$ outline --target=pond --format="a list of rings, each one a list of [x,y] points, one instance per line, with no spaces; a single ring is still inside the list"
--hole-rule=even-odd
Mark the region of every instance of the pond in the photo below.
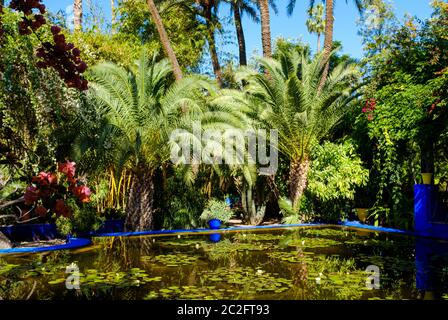
[[[340,227],[313,227],[252,231],[224,232],[217,234],[185,234],[160,236],[95,238],[92,246],[72,251],[62,251],[29,255],[0,257],[0,297],[6,300],[25,299],[125,299],[298,299],[418,299],[425,298],[448,299],[448,243],[440,241]]]

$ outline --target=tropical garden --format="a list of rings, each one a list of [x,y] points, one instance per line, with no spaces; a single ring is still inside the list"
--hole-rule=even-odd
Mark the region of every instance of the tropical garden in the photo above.
[[[334,39],[334,0],[309,1],[308,20],[304,22],[320,43],[314,52],[306,42],[271,38],[271,16],[284,9],[291,15],[296,9],[296,1],[240,0],[143,0],[111,1],[111,20],[107,21],[94,11],[96,1],[75,0],[73,26],[68,25],[65,15],[47,10],[44,1],[11,0],[0,2],[0,225],[55,223],[63,236],[97,230],[105,220],[124,219],[127,231],[202,228],[214,212],[226,222],[232,217],[241,219],[243,224],[258,225],[271,219],[287,224],[311,222],[330,222],[357,219],[356,208],[369,208],[365,223],[408,230],[413,228],[413,186],[423,182],[421,173],[432,173],[431,180],[442,189],[448,188],[448,2],[432,0],[432,16],[424,21],[414,17],[396,17],[389,2],[380,0],[346,1],[359,10],[359,32],[363,40],[364,56],[360,59],[341,53],[342,44]],[[202,129],[278,130],[278,171],[263,175],[259,164],[181,164],[173,162],[170,156],[173,146],[170,135],[175,129],[184,129],[183,139],[194,140],[193,123],[199,123]],[[260,24],[261,56],[248,56],[243,16],[247,16]],[[231,39],[238,47],[238,56],[232,60],[222,52],[217,37],[223,34],[225,19],[233,24],[236,39]],[[230,215],[226,210],[226,198],[237,199]]]

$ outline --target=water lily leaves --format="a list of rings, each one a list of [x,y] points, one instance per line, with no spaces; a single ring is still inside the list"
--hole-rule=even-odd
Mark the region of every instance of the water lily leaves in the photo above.
[[[174,267],[190,265],[196,263],[199,258],[198,256],[195,256],[184,254],[177,253],[179,254],[174,254],[158,255],[153,257],[149,256],[145,256],[141,257],[142,262],[143,261],[148,261],[150,262],[162,264],[168,267]]]

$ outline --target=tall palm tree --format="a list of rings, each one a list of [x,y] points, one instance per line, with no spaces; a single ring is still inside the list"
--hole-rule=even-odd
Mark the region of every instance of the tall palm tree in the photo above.
[[[269,7],[271,6],[275,13],[277,13],[277,9],[274,0],[257,0],[259,8],[261,21],[261,35],[262,39],[263,57],[268,58],[272,56],[272,43],[270,23],[270,12]]]
[[[325,4],[325,34],[324,47],[325,67],[323,71],[323,76],[320,85],[321,89],[327,77],[329,72],[330,64],[330,57],[333,50],[333,44],[334,22],[334,8],[335,0],[322,0]],[[366,5],[370,4],[374,0],[352,0],[356,6],[360,14],[362,14]],[[288,12],[293,12],[297,0],[290,0],[288,6]],[[311,8],[315,6],[315,0],[309,0],[310,6]],[[349,0],[346,0],[347,4]]]
[[[120,139],[120,143],[115,144],[115,167],[120,168],[127,167],[132,173],[131,187],[129,191],[126,209],[126,226],[128,230],[144,230],[152,227],[155,208],[154,197],[155,188],[154,175],[157,169],[170,160],[169,135],[173,129],[185,126],[202,112],[203,90],[208,88],[208,82],[196,77],[187,77],[179,81],[172,82],[172,67],[166,59],[156,63],[155,56],[151,63],[144,53],[141,58],[136,64],[128,70],[111,63],[102,63],[91,68],[90,92],[99,105],[99,112],[108,120],[108,126],[114,127],[115,137]]]
[[[83,5],[82,0],[74,0],[73,6],[74,18],[74,30],[77,31],[81,31],[82,29],[83,8]]]
[[[111,19],[112,31],[114,31],[114,26],[116,22],[116,17],[115,4],[115,0],[110,0],[111,12]]]
[[[148,7],[152,17],[157,29],[162,45],[167,56],[172,65],[175,78],[178,81],[183,78],[183,74],[179,64],[176,56],[172,47],[168,36],[157,8],[153,0],[147,0]]]
[[[215,34],[216,30],[220,29],[218,14],[219,0],[195,0],[197,13],[201,17],[205,20],[206,36],[209,48],[210,55],[213,69],[215,76],[219,86],[223,86],[222,77],[222,72],[217,49],[216,42]]]
[[[242,17],[245,13],[256,22],[259,22],[259,20],[255,6],[254,0],[225,0],[230,3],[233,16],[238,41],[239,53],[239,57],[240,65],[243,66],[247,65],[247,56],[245,38],[244,31],[242,23]]]
[[[243,80],[247,83],[245,90],[253,109],[252,113],[265,127],[277,129],[279,136],[279,151],[290,160],[289,177],[289,193],[293,208],[297,209],[301,197],[307,186],[307,176],[310,166],[310,148],[313,143],[318,142],[326,136],[329,132],[341,119],[348,110],[347,104],[356,97],[354,84],[356,84],[359,76],[358,68],[355,64],[342,63],[336,66],[324,82],[324,86],[319,91],[319,84],[322,80],[325,57],[322,52],[311,60],[304,54],[284,51],[279,53],[278,60],[262,58],[259,62],[269,75],[262,74],[246,68],[239,73],[238,79]]]
[[[321,52],[320,51],[321,40],[320,39],[322,34],[325,32],[324,7],[322,4],[318,4],[315,8],[309,8],[308,12],[309,16],[309,18],[306,22],[307,28],[310,33],[314,33],[317,34],[317,52]]]

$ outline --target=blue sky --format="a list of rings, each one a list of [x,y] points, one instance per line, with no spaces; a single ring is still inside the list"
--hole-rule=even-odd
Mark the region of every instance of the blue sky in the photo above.
[[[296,8],[292,17],[288,17],[286,13],[286,6],[289,0],[277,0],[277,3],[279,11],[278,15],[271,14],[271,18],[272,38],[274,39],[280,36],[289,39],[301,39],[310,44],[313,49],[316,47],[316,36],[308,34],[305,24],[307,17],[308,0],[300,0],[296,1]],[[359,58],[362,54],[362,47],[361,40],[357,33],[358,28],[356,24],[358,14],[352,0],[348,0],[348,4],[343,0],[337,0],[335,11],[335,29],[334,34],[335,40],[340,40],[343,44],[344,52]],[[430,0],[390,0],[394,7],[397,18],[401,18],[406,14],[414,15],[422,19],[429,17],[431,13]],[[256,24],[246,17],[243,21],[246,34],[247,51],[250,56],[253,52],[261,53],[260,26]],[[68,0],[44,0],[43,2],[52,11],[64,10],[74,1]],[[110,0],[91,0],[96,2],[102,7],[102,11],[109,16],[110,8]],[[234,44],[225,46],[226,50],[235,55],[237,54],[237,50],[236,39]],[[226,35],[234,32],[233,26],[228,24]],[[229,9],[223,8],[222,12],[228,15]]]

